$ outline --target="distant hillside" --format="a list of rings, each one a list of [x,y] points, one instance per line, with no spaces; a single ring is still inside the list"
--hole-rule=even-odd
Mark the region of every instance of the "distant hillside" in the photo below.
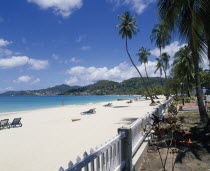
[[[36,90],[19,91],[8,91],[4,93],[0,94],[2,96],[14,96],[31,95],[56,95],[61,94],[65,92],[70,90],[79,88],[79,86],[70,86],[63,84],[61,85],[59,85],[52,87],[44,89]]]
[[[141,78],[139,78],[135,77],[124,81],[120,83],[112,81],[104,80],[99,81],[92,85],[76,89],[73,89],[68,91],[64,93],[61,94],[64,95],[123,95],[142,94],[142,93],[144,90],[143,84]],[[157,77],[151,77],[150,79],[149,77],[149,82],[146,77],[145,80],[147,85],[153,85],[153,87],[161,87],[161,82],[164,82],[165,79]]]

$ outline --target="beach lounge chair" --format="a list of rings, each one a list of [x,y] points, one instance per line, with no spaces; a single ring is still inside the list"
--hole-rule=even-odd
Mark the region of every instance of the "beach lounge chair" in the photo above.
[[[134,103],[132,102],[134,101],[130,100],[125,103]]]
[[[90,114],[95,114],[96,112],[94,107],[93,109],[87,110],[89,111],[81,112],[81,115]]]
[[[0,123],[0,129],[5,128],[10,128],[10,126],[9,119],[3,119],[5,120],[1,120]]]
[[[15,127],[19,126],[22,127],[22,123],[20,122],[21,118],[14,118],[11,124],[10,123],[11,127]]]
[[[112,105],[112,103],[109,103],[102,106],[106,107],[111,107]]]

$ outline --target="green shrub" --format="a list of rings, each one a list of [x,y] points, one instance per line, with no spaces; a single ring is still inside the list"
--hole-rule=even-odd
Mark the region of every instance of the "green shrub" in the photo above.
[[[185,103],[190,103],[191,99],[190,97],[187,97],[184,99]]]

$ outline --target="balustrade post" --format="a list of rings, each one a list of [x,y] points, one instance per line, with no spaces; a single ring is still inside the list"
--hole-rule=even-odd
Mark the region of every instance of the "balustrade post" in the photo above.
[[[156,110],[155,115],[158,117],[160,117],[160,108],[158,107],[153,108]]]
[[[124,132],[125,136],[126,137],[121,140],[121,155],[122,153],[121,158],[121,162],[125,161],[125,168],[124,166],[123,171],[130,171],[132,167],[132,132],[131,128],[119,128],[118,131],[119,134],[123,134]]]

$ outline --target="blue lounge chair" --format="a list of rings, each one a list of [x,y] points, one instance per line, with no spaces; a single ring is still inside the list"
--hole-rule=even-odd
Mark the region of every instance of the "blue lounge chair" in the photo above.
[[[10,128],[10,126],[9,119],[3,119],[5,120],[1,120],[0,123],[0,129],[6,128]]]
[[[111,107],[112,105],[112,103],[109,103],[102,106],[106,107]]]
[[[96,112],[94,107],[93,109],[87,110],[89,111],[81,112],[81,115],[90,114],[95,114]]]
[[[22,123],[20,122],[21,118],[14,118],[14,119],[10,125],[12,126],[10,127],[16,127],[18,126],[22,127]]]

